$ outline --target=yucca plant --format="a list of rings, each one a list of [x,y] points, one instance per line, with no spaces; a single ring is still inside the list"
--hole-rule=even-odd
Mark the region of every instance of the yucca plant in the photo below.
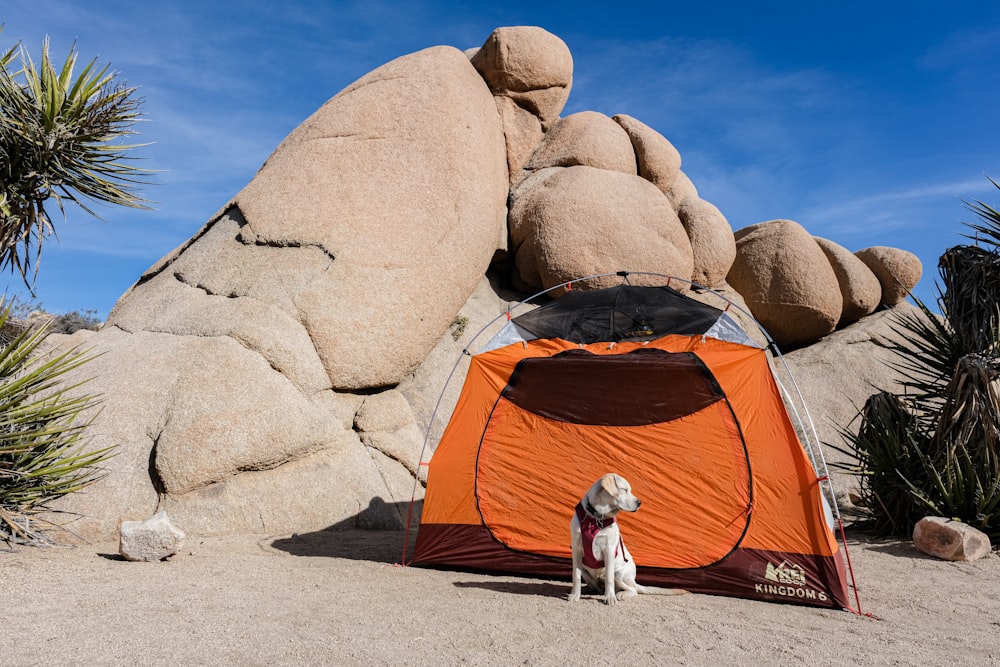
[[[879,535],[904,535],[926,512],[925,503],[913,494],[914,489],[922,492],[925,486],[924,459],[930,440],[926,431],[915,417],[912,410],[900,397],[887,392],[880,392],[870,397],[859,412],[860,425],[856,433],[846,428],[840,432],[850,448],[833,447],[852,457],[856,462],[852,464],[840,463],[835,466],[857,475],[859,481],[861,521]]]
[[[50,522],[41,518],[52,514],[50,503],[55,499],[84,487],[103,476],[98,465],[114,454],[111,449],[88,450],[85,432],[92,418],[85,418],[86,414],[95,415],[99,401],[96,395],[81,393],[81,383],[64,384],[66,374],[93,358],[76,349],[59,354],[45,354],[39,349],[47,333],[45,326],[23,329],[10,343],[0,347],[0,538],[6,542],[37,543],[46,541]],[[12,308],[6,304],[0,312],[0,329],[6,324]]]
[[[966,354],[976,353],[993,354],[1000,352],[1000,268],[1000,255],[995,247],[989,249],[970,245],[962,245],[948,249],[939,259],[939,271],[944,287],[941,297],[941,306],[954,332],[957,346]]]
[[[928,455],[938,460],[944,460],[960,449],[965,450],[975,465],[987,475],[1000,480],[1000,404],[997,381],[1000,376],[1000,360],[996,355],[980,354],[970,354],[960,360],[946,390],[946,397],[938,418]]]
[[[861,424],[857,434],[843,433],[857,464],[841,466],[861,475],[863,501],[871,524],[878,533],[905,536],[920,517],[929,513],[958,519],[986,532],[994,540],[1000,539],[1000,211],[978,201],[967,205],[980,221],[969,225],[979,246],[962,245],[948,249],[940,258],[939,271],[945,289],[938,292],[939,315],[915,298],[919,311],[896,315],[893,321],[899,341],[890,347],[897,357],[890,365],[903,376],[904,396],[881,393],[872,397],[861,412]]]
[[[75,44],[59,69],[51,58],[46,37],[38,66],[19,44],[0,54],[0,270],[8,268],[18,273],[29,289],[33,289],[44,240],[54,233],[50,207],[52,201],[65,217],[65,202],[73,202],[95,217],[99,217],[89,206],[94,202],[144,208],[146,203],[137,193],[137,187],[145,183],[150,172],[135,165],[127,152],[138,146],[117,142],[134,133],[131,128],[140,118],[141,99],[136,96],[136,88],[127,86],[106,66],[98,69],[96,58],[78,71]]]
[[[958,519],[986,533],[995,545],[1000,537],[1000,480],[974,461],[967,448],[960,447],[949,451],[946,457],[935,461],[929,458],[924,461],[925,471],[930,483],[927,489],[920,489],[915,486],[910,487],[911,495],[923,505],[924,513]]]
[[[128,152],[138,146],[123,142],[141,116],[136,88],[127,86],[108,66],[98,68],[96,58],[78,70],[75,44],[59,68],[51,57],[47,37],[37,66],[19,43],[0,53],[0,270],[15,271],[31,290],[37,277],[44,239],[55,233],[51,213],[53,202],[65,218],[67,202],[75,203],[92,216],[99,217],[90,207],[94,202],[145,208],[145,201],[136,192],[152,172],[135,166]],[[13,306],[0,297],[0,330],[5,334],[0,343],[0,541],[44,543],[53,513],[52,501],[87,486],[103,475],[99,465],[113,454],[112,449],[89,450],[85,433],[98,405],[98,397],[83,392],[67,375],[92,358],[78,349],[59,354],[43,354],[40,347],[50,328],[48,323],[22,329],[6,327]]]
[[[936,420],[935,416],[942,406],[946,386],[957,363],[968,351],[957,336],[949,318],[936,313],[921,300],[911,294],[918,311],[907,310],[892,312],[890,321],[897,338],[886,345],[896,358],[886,363],[902,378],[906,400],[911,415],[925,431],[932,431]],[[943,303],[940,295],[937,303]]]
[[[912,497],[918,501],[925,513],[957,518],[985,532],[994,540],[1000,537],[1000,417],[997,380],[1000,373],[1000,362],[994,355],[972,354],[961,359],[947,388],[934,433],[926,448],[917,453],[923,469],[909,479],[923,479],[923,486],[919,487],[913,482],[908,482]]]

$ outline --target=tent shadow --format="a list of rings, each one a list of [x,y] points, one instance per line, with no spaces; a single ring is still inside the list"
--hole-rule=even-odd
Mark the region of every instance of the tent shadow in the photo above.
[[[457,581],[452,584],[459,588],[477,588],[507,594],[558,598],[567,596],[570,588],[568,584],[561,584],[545,581]]]
[[[402,560],[404,543],[407,533],[405,529],[410,510],[410,502],[387,503],[379,497],[372,499],[368,507],[357,514],[321,530],[278,537],[270,541],[269,547],[297,556],[339,558],[389,563],[398,563]],[[418,501],[414,505],[409,534],[410,542],[406,552],[412,551],[422,503]]]

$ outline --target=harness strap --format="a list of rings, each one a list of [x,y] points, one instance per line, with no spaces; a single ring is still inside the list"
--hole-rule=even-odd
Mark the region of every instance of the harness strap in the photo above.
[[[596,516],[589,504],[586,509],[581,501],[575,508],[575,512],[581,527],[584,556],[583,561],[586,566],[592,568],[598,568],[609,565],[597,559],[594,553],[593,544],[596,535],[602,528],[618,522],[615,517],[606,518]],[[615,556],[624,552],[623,539],[619,533],[619,543],[616,547]]]

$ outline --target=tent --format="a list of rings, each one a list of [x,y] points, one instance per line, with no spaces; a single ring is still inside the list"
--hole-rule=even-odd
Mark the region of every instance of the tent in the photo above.
[[[423,507],[411,564],[569,578],[571,573],[569,527],[574,506],[593,482],[607,471],[626,476],[643,505],[637,513],[619,515],[622,534],[637,563],[640,583],[684,588],[694,592],[849,609],[844,554],[835,537],[835,505],[823,462],[803,447],[768,355],[777,351],[773,344],[758,345],[725,309],[707,305],[669,287],[636,287],[626,283],[605,289],[567,291],[564,296],[510,320],[480,353],[471,355],[468,372],[452,416],[429,463]]]

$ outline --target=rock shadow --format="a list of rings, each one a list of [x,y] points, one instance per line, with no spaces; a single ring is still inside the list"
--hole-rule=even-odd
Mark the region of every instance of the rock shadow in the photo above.
[[[339,558],[401,564],[403,558],[404,544],[409,535],[406,552],[408,560],[414,544],[422,507],[422,501],[414,502],[411,516],[409,502],[387,503],[379,496],[371,500],[368,507],[355,515],[319,531],[294,534],[276,538],[269,543],[272,548],[297,556]],[[410,529],[407,534],[407,521]]]
[[[848,545],[850,549],[858,548],[902,558],[922,560],[939,560],[917,549],[912,541],[901,538],[876,536],[867,530],[853,530],[848,532]]]

